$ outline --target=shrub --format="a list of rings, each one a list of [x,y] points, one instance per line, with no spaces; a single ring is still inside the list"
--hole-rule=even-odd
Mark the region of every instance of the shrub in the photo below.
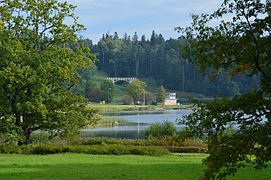
[[[92,154],[97,155],[140,155],[159,156],[164,155],[169,153],[169,151],[164,147],[143,146],[123,145],[91,145],[93,146],[85,145],[73,145],[75,146],[67,145],[56,145],[42,144],[44,145],[26,146],[0,146],[0,153],[9,154],[36,154],[43,155],[48,154],[69,153],[67,152],[74,153]]]
[[[174,123],[173,123],[169,121],[165,121],[162,123],[155,123],[151,125],[147,130],[146,128],[146,137],[149,138],[161,138],[167,136],[173,136],[177,131],[175,126]]]
[[[57,146],[45,145],[37,145],[39,146],[35,146],[31,148],[31,154],[42,154],[40,155],[49,154],[53,154],[62,153],[61,150],[61,146]]]
[[[0,153],[5,154],[29,154],[31,147],[29,146],[24,145],[24,146],[8,145],[4,145],[0,146]]]
[[[203,147],[182,147],[170,146],[165,147],[169,150],[168,151],[175,153],[206,153],[207,149]]]
[[[51,134],[49,132],[45,131],[35,131],[37,132],[33,132],[30,137],[30,140],[32,144],[40,144],[48,142],[48,141],[50,138]]]
[[[36,154],[49,154],[64,153],[68,152],[75,153],[83,153],[87,154],[104,155],[125,155],[129,154],[138,155],[147,155],[156,156],[168,154],[168,152],[166,148],[158,147],[152,147],[150,146],[146,147],[134,146],[114,145],[106,145],[102,146],[98,145],[90,146],[53,146],[43,145],[41,146],[37,146],[32,149],[31,153]]]
[[[82,146],[83,145],[113,145],[142,146],[170,146],[189,147],[197,147],[206,148],[206,144],[204,144],[201,140],[188,138],[184,139],[184,137],[177,132],[178,133],[171,136],[167,136],[160,138],[156,138],[150,137],[146,139],[142,139],[132,140],[124,139],[104,138],[92,138],[87,140],[81,141]]]
[[[132,96],[128,95],[125,95],[124,97],[123,95],[122,102],[124,105],[129,105],[133,104],[133,100]]]

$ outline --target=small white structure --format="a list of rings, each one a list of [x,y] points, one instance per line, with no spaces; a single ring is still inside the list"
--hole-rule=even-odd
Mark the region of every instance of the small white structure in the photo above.
[[[129,83],[131,83],[136,80],[138,79],[134,77],[108,77],[105,79],[110,80],[114,83],[115,83],[119,81],[125,81]]]
[[[177,100],[176,93],[166,93],[165,96],[165,100],[164,105],[177,105]]]

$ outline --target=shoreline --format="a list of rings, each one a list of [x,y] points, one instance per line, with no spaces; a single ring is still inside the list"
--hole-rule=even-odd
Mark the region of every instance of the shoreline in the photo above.
[[[99,114],[114,112],[131,111],[146,111],[165,110],[172,110],[185,109],[189,109],[193,107],[193,104],[183,105],[179,105],[161,106],[155,106],[149,105],[151,106],[137,105],[123,105],[107,104],[103,105],[99,104],[90,104],[89,107],[97,110]]]

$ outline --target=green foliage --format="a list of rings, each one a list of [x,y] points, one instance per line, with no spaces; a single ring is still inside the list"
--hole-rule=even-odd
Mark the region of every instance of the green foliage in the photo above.
[[[154,98],[152,93],[148,91],[145,90],[142,95],[141,98],[141,102],[143,102],[143,105],[151,105],[152,102],[154,102]]]
[[[44,132],[40,134],[36,132],[32,134],[31,139],[32,144],[25,146],[18,146],[10,145],[0,146],[0,153],[6,153],[10,154],[14,153],[33,154],[50,154],[70,152],[73,153],[101,154],[126,154],[149,155],[159,155],[159,152],[162,151],[160,155],[164,153],[166,148],[170,152],[187,153],[206,152],[206,145],[201,142],[196,140],[188,139],[183,140],[180,136],[176,135],[159,138],[151,138],[140,140],[135,140],[133,141],[125,139],[94,138],[88,139],[87,140],[81,139],[73,139],[65,140],[57,138],[49,141],[48,140],[50,134]],[[161,149],[159,148],[164,147]]]
[[[147,86],[145,82],[138,80],[136,80],[134,81],[128,85],[128,92],[131,97],[133,97],[134,103],[135,105],[137,101],[141,99],[140,98],[144,92],[145,90],[144,88]]]
[[[151,124],[151,125],[147,130],[146,128],[146,133],[145,133],[147,138],[152,138],[150,137],[157,138],[161,138],[167,136],[172,136],[176,134],[176,130],[177,131],[175,126],[174,123],[173,123],[169,121],[165,121],[162,123],[155,123]]]
[[[0,144],[14,144],[21,140],[21,135],[20,137],[21,131],[22,130],[15,125],[15,121],[14,117],[10,116],[12,117],[4,117],[0,118]]]
[[[82,25],[77,23],[77,17],[73,14],[75,7],[65,2],[60,4],[57,0],[15,1],[8,0],[1,2],[0,13],[0,20],[3,25],[0,37],[0,110],[1,124],[3,124],[9,132],[5,132],[6,135],[11,134],[15,136],[19,133],[20,139],[18,144],[25,144],[29,143],[31,133],[39,129],[50,130],[62,129],[64,133],[71,129],[68,127],[78,128],[95,121],[94,115],[96,112],[87,107],[84,99],[76,96],[69,91],[73,86],[79,82],[80,76],[80,70],[87,68],[94,64],[95,56],[90,53],[89,49],[81,46],[72,50],[68,47],[77,40],[76,33],[84,28]],[[63,23],[66,18],[70,19],[70,25]],[[15,129],[9,127],[15,125]]]
[[[92,138],[85,141],[76,141],[79,142],[83,145],[114,145],[121,145],[140,146],[161,146],[165,147],[169,150],[174,149],[171,147],[180,147],[180,149],[192,148],[197,149],[206,150],[206,144],[205,144],[199,140],[197,140],[189,138],[183,138],[183,136],[177,133],[171,136],[167,136],[160,138],[155,138],[151,137],[147,139],[133,140],[133,141],[125,139],[120,139],[100,138]]]
[[[223,2],[218,10],[211,14],[192,15],[193,20],[192,25],[184,29],[179,28],[183,33],[182,37],[186,42],[182,47],[184,55],[190,59],[192,63],[200,67],[201,69],[212,68],[214,77],[218,76],[221,72],[225,72],[232,77],[238,75],[248,75],[248,77],[259,77],[261,83],[258,88],[245,94],[229,99],[216,99],[212,102],[203,103],[197,102],[197,106],[192,114],[187,117],[189,127],[192,132],[201,135],[207,135],[209,157],[204,162],[207,167],[203,179],[222,179],[229,175],[234,175],[239,168],[251,164],[257,169],[264,168],[271,159],[270,136],[271,127],[270,123],[271,119],[270,113],[271,109],[271,67],[270,54],[271,50],[269,32],[270,34],[270,5],[263,4],[262,1],[254,0],[230,0]],[[232,132],[230,126],[233,123],[238,129]],[[229,14],[232,18],[226,18]]]
[[[85,88],[85,95],[88,100],[92,102],[100,102],[102,98],[102,93],[99,86],[95,83],[94,83],[91,81],[87,81]]]
[[[81,85],[85,89],[83,94],[89,101],[94,102],[99,102],[104,101],[108,103],[108,102],[112,102],[115,90],[115,86],[112,81],[106,80],[105,77],[100,74],[95,70],[91,73],[93,73],[92,77],[84,77],[87,78],[86,83]]]
[[[95,125],[95,127],[105,127],[120,126],[125,126],[130,125],[135,123],[133,123],[128,121],[128,120],[116,117],[108,116],[101,115],[100,114],[99,119]]]
[[[54,132],[53,134],[53,132],[41,131],[35,131],[37,132],[33,132],[30,137],[30,140],[31,144],[42,144],[47,142],[51,139],[53,139]]]
[[[129,146],[119,145],[94,145],[90,146],[82,145],[72,145],[74,146],[68,145],[49,145],[43,144],[45,145],[27,146],[0,146],[0,153],[5,154],[36,154],[43,155],[47,154],[72,153],[94,154],[95,155],[142,155],[155,156],[159,156],[168,154],[168,153],[167,149],[162,147],[142,146],[135,146],[127,145]]]
[[[165,40],[162,35],[153,32],[150,39],[147,39],[144,35],[138,39],[136,33],[133,38],[127,35],[123,37],[107,34],[104,35],[99,41],[97,45],[89,45],[93,53],[97,54],[98,61],[96,63],[97,69],[113,77],[136,77],[148,83],[148,87],[150,87],[150,81],[155,80],[154,85],[159,87],[162,83],[166,89],[177,91],[182,91],[200,93],[209,96],[232,97],[236,95],[245,93],[255,87],[257,88],[259,83],[259,79],[257,76],[252,79],[242,75],[239,75],[235,77],[227,77],[227,72],[225,71],[219,73],[219,78],[214,81],[212,70],[211,68],[206,69],[202,75],[198,67],[193,67],[192,63],[182,56],[185,54],[179,50],[179,43],[185,44],[186,40],[173,39]],[[150,91],[156,91],[156,88],[151,89],[149,88]],[[85,44],[89,44],[87,39],[85,39]]]
[[[166,91],[163,86],[160,86],[158,90],[158,95],[157,93],[156,99],[157,103],[162,103],[162,105],[165,101],[165,95]]]
[[[173,153],[206,153],[207,151],[207,149],[203,147],[192,147],[194,146],[188,147],[183,147],[173,146],[169,146],[167,147],[168,151],[169,151]]]
[[[106,101],[108,103],[112,102],[114,94],[115,89],[114,84],[112,81],[108,80],[104,80],[101,85],[100,87],[102,95],[102,100]]]
[[[127,105],[132,105],[133,103],[133,97],[129,95],[126,95],[122,97],[122,104]]]

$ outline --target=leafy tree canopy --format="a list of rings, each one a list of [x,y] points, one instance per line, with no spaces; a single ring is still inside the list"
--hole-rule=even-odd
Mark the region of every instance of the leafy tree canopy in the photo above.
[[[224,0],[218,10],[210,14],[192,15],[193,20],[191,26],[183,29],[178,27],[179,31],[183,33],[182,37],[186,43],[182,48],[184,55],[189,58],[191,62],[203,69],[209,67],[213,67],[214,75],[218,76],[223,71],[227,71],[227,75],[232,76],[239,74],[243,74],[251,77],[256,76],[260,76],[260,87],[246,94],[229,99],[217,99],[213,102],[205,104],[198,103],[198,106],[191,115],[187,118],[190,129],[194,132],[207,135],[209,156],[204,162],[207,167],[204,175],[204,179],[223,178],[228,175],[234,175],[238,168],[245,166],[249,163],[253,164],[256,169],[265,167],[271,159],[271,140],[270,136],[271,128],[271,46],[271,26],[270,5],[265,4],[259,0]],[[232,123],[237,131],[233,134],[225,133]]]
[[[141,95],[143,94],[145,90],[144,88],[146,87],[146,83],[142,81],[138,80],[137,80],[133,81],[133,82],[129,84],[128,89],[128,91],[129,95],[133,97],[134,103],[135,105],[137,101],[140,100]]]
[[[79,70],[92,66],[95,56],[90,53],[89,49],[82,47],[78,47],[73,50],[68,47],[77,40],[76,32],[84,29],[82,25],[77,23],[77,18],[74,14],[75,7],[65,2],[61,3],[56,0],[38,0],[34,1],[28,0],[2,0],[0,8],[0,75],[0,127],[5,127],[4,134],[11,134],[21,144],[25,144],[29,143],[30,134],[34,131],[39,130],[59,130],[66,133],[72,130],[76,130],[86,124],[94,122],[94,111],[87,108],[83,98],[75,96],[69,91],[73,86],[79,82]],[[63,23],[68,19],[70,25]]]
[[[108,103],[112,102],[114,94],[115,88],[114,83],[112,81],[108,80],[104,80],[101,85],[100,88],[102,92],[102,99],[106,101]]]

